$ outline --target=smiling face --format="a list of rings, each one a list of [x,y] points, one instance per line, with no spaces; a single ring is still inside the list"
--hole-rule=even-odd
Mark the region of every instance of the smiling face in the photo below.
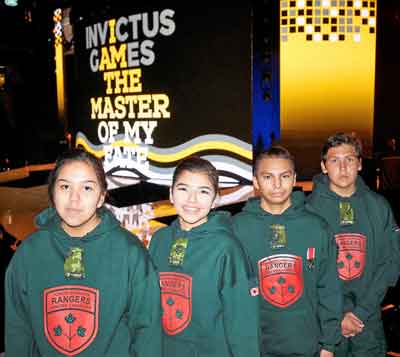
[[[291,204],[291,194],[296,181],[296,177],[292,162],[288,159],[276,157],[264,157],[258,164],[253,181],[255,188],[260,191],[261,201],[261,207],[266,211],[272,214],[280,214],[286,210]]]
[[[206,172],[195,172],[183,170],[176,179],[170,193],[170,200],[173,203],[178,215],[181,228],[187,231],[204,223],[207,221],[207,217],[210,211],[214,206],[217,195],[213,185]]]
[[[342,197],[349,197],[356,191],[356,181],[358,173],[362,169],[361,160],[357,155],[357,152],[353,145],[343,144],[338,146],[330,148],[327,152],[325,161],[321,162],[322,171],[329,176],[330,184],[330,190]]]
[[[101,188],[94,168],[88,163],[84,161],[71,161],[64,164],[60,170],[54,184],[53,191],[53,202],[56,210],[61,219],[61,226],[71,237],[82,237],[95,228],[101,220],[97,215],[96,210],[101,207],[104,202],[105,194]]]

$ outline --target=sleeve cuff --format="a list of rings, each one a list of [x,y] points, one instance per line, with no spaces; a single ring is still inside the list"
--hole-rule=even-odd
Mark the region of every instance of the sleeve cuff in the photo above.
[[[330,352],[334,353],[335,351],[335,345],[329,344],[322,344],[321,349],[323,349],[329,352]]]
[[[356,306],[352,312],[356,317],[358,317],[364,324],[368,319],[370,314],[363,308],[359,306]]]

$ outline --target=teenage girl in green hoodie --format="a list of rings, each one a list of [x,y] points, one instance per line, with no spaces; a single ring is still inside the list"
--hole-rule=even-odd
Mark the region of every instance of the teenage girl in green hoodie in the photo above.
[[[216,203],[218,188],[218,175],[216,169],[206,160],[194,157],[185,160],[178,165],[173,176],[170,198],[176,209],[179,218],[170,225],[157,231],[152,238],[150,245],[150,252],[159,272],[160,278],[163,313],[162,321],[164,332],[164,357],[259,357],[258,345],[257,300],[251,293],[252,285],[249,281],[246,261],[238,244],[234,239],[230,224],[230,216],[224,212],[209,213]]]
[[[48,192],[52,208],[48,208],[37,217],[38,231],[26,239],[17,250],[8,268],[6,276],[6,313],[5,350],[7,357],[60,356],[156,357],[161,356],[160,306],[158,280],[147,253],[138,239],[122,227],[110,212],[102,207],[106,196],[107,184],[101,161],[89,153],[79,150],[73,150],[60,156],[49,178]]]

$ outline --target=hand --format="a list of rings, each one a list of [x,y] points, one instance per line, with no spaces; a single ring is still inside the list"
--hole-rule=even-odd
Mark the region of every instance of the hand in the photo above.
[[[362,331],[364,327],[364,323],[355,315],[351,312],[347,312],[344,317],[341,323],[342,335],[347,338],[352,337],[353,337]]]
[[[320,352],[320,357],[332,357],[334,356],[333,352],[330,352],[326,350],[322,349]]]

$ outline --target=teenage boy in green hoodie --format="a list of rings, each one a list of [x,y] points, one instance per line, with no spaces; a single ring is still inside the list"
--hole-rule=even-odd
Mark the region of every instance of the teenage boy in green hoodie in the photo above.
[[[342,308],[341,285],[336,273],[336,253],[334,240],[324,221],[317,216],[305,210],[304,202],[305,198],[303,192],[292,192],[296,181],[294,159],[286,149],[281,147],[273,147],[257,156],[254,166],[254,185],[261,197],[249,199],[242,212],[234,216],[234,229],[235,233],[250,257],[254,270],[258,272],[260,301],[260,348],[262,357],[292,356],[323,357],[333,356],[336,344],[340,341],[340,316]]]
[[[385,357],[386,345],[381,318],[380,305],[389,286],[395,284],[399,274],[398,253],[399,229],[396,224],[389,204],[382,196],[370,190],[358,174],[362,167],[361,162],[362,151],[360,143],[355,136],[339,133],[328,138],[322,149],[321,158],[322,173],[313,178],[313,191],[307,200],[313,210],[327,221],[334,233],[338,249],[337,264],[338,274],[343,283],[344,303],[341,326],[343,338],[336,356]]]

